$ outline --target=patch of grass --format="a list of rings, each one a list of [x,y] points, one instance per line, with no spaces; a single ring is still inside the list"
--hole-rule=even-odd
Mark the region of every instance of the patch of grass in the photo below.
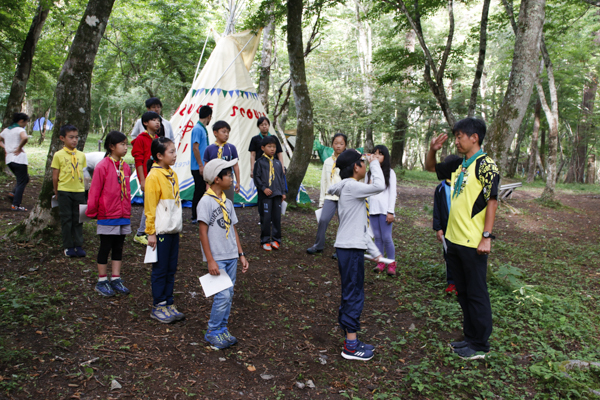
[[[63,294],[58,290],[55,291],[48,287],[40,277],[32,277],[18,276],[13,273],[8,273],[0,284],[0,309],[4,315],[0,322],[0,327],[13,324],[30,324],[48,321],[54,318],[60,318],[60,312],[53,307],[63,301]],[[41,294],[48,291],[53,292],[53,295]]]
[[[311,161],[308,167],[302,183],[305,187],[312,188],[320,188],[321,176],[323,165],[320,161]]]

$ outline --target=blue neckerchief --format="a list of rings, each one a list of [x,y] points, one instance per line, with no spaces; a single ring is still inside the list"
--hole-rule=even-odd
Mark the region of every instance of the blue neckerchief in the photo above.
[[[478,157],[482,155],[486,155],[481,148],[478,152],[477,152],[467,160],[466,158],[467,157],[463,158],[461,171],[459,176],[455,184],[454,191],[452,196],[453,198],[457,197],[460,193],[460,189],[462,185],[465,172],[469,167]]]
[[[449,184],[444,180],[442,183],[443,185],[442,189],[444,190],[446,201],[447,203],[448,213],[450,212],[451,204],[451,188]]]

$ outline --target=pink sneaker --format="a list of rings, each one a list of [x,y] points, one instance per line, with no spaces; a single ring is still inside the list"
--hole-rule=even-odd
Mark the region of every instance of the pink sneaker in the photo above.
[[[385,264],[383,263],[377,263],[377,265],[373,268],[373,272],[378,273],[379,273],[383,272],[385,268]]]
[[[387,274],[390,276],[395,276],[396,274],[396,262],[393,262],[388,265]]]

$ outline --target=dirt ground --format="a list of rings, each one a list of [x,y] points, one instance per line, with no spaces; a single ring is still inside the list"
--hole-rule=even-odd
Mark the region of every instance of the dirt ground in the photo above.
[[[229,329],[240,340],[237,345],[223,351],[212,351],[202,340],[213,301],[204,297],[197,278],[208,272],[201,258],[197,226],[190,223],[190,209],[184,209],[184,223],[175,288],[175,303],[186,319],[168,326],[150,319],[150,266],[143,264],[144,248],[127,237],[122,278],[132,294],[105,299],[94,292],[98,240],[93,222],[85,230],[87,258],[67,259],[62,254],[58,237],[34,243],[18,243],[4,238],[0,258],[0,273],[5,281],[10,277],[40,278],[47,283],[46,295],[59,290],[64,294],[62,301],[48,306],[57,316],[41,322],[2,326],[6,348],[33,350],[33,357],[23,361],[29,368],[28,378],[19,380],[18,389],[0,394],[0,398],[67,399],[183,399],[187,397],[214,399],[310,398],[317,399],[343,398],[346,389],[353,388],[357,396],[369,399],[380,385],[402,394],[403,367],[425,356],[418,343],[410,343],[393,359],[374,358],[370,363],[350,363],[340,356],[342,337],[336,323],[340,288],[336,261],[330,258],[337,222],[329,227],[327,246],[323,255],[311,256],[304,251],[314,242],[316,223],[312,209],[294,209],[283,218],[284,243],[281,250],[268,253],[259,248],[258,214],[256,208],[236,209],[240,222],[238,228],[250,265],[248,273],[238,275]],[[517,190],[509,203],[522,213],[514,214],[502,206],[494,229],[498,239],[517,245],[521,236],[527,232],[577,242],[598,237],[600,199],[593,195],[561,194],[558,199],[569,208],[554,209],[541,207],[533,199],[540,194],[534,190]],[[363,341],[376,344],[423,322],[410,314],[396,311],[395,293],[402,288],[391,278],[376,276],[369,270],[366,274],[366,306],[363,315]],[[415,210],[416,218],[400,214],[394,230],[400,258],[403,250],[403,228],[410,225],[431,233],[431,217],[423,208],[432,206],[432,186],[418,187],[400,184],[398,206]],[[9,185],[0,187],[0,224],[15,225],[26,217],[26,213],[14,213],[5,199]],[[0,362],[0,381],[11,381],[24,367]],[[36,180],[27,187],[24,205],[31,209],[41,183]],[[142,207],[133,208],[132,227],[137,228]],[[411,268],[417,260],[402,260],[399,268]],[[460,330],[446,333],[448,339],[460,337]],[[112,380],[118,381],[122,388],[111,390]],[[376,311],[384,311],[388,316],[382,320]],[[312,190],[310,194],[314,200],[318,194]]]

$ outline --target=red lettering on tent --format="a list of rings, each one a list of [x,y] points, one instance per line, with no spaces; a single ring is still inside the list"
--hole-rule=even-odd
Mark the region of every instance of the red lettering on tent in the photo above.
[[[184,115],[185,107],[186,106],[182,107],[180,111],[179,112],[179,113],[182,117]]]
[[[254,118],[253,117],[252,109],[251,111],[250,108],[247,112],[247,117],[250,119]]]
[[[184,130],[182,134],[182,140],[183,138],[187,132],[191,131],[194,125],[192,121],[190,121],[192,120],[188,121]]]
[[[241,114],[243,115],[241,116],[245,116],[245,109],[243,108],[241,108],[239,109]]]
[[[232,111],[233,109],[233,113],[229,116],[235,117],[233,116],[236,116],[236,111],[238,108],[237,106],[233,106]]]
[[[191,104],[190,105],[187,112],[189,114],[191,114],[192,110],[193,110],[193,106],[195,105]]]
[[[213,108],[214,103],[207,103],[207,107],[208,106],[212,108]]]
[[[184,154],[187,148],[188,144],[186,144],[184,148],[183,152]]]

